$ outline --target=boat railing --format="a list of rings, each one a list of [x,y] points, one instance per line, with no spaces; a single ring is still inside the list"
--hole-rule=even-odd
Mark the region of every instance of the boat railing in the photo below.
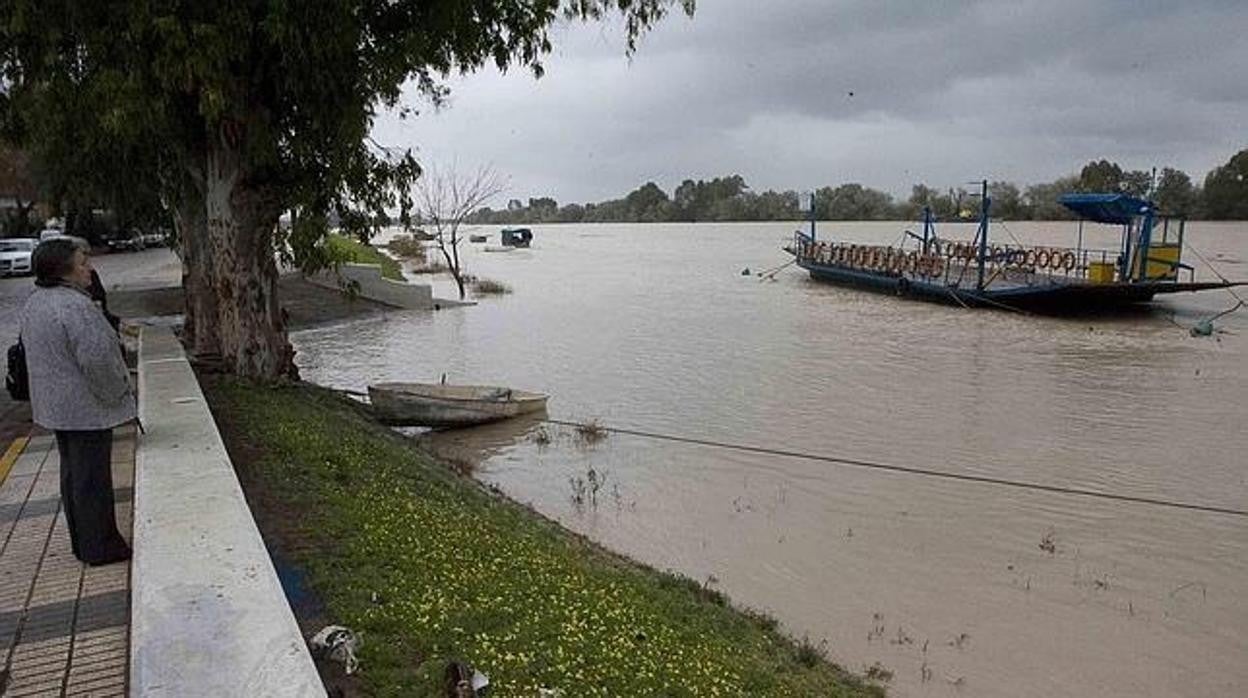
[[[945,239],[930,240],[924,245],[912,250],[885,245],[864,245],[831,241],[818,241],[798,230],[794,235],[793,250],[799,261],[939,282],[959,287],[977,279],[979,247],[972,241]],[[1001,279],[1023,285],[1041,285],[1079,280],[1105,281],[1108,273],[1110,281],[1119,263],[1119,251],[1106,249],[1016,245],[991,245],[984,252],[985,284]]]

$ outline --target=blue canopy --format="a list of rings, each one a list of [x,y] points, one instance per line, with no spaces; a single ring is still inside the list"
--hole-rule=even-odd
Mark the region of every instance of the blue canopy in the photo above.
[[[1061,195],[1057,201],[1084,219],[1100,223],[1117,224],[1128,224],[1136,217],[1142,214],[1152,206],[1149,201],[1119,193],[1080,193]]]

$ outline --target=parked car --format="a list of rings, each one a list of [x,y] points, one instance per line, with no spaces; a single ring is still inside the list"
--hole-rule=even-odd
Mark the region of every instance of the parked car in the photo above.
[[[33,273],[32,260],[33,252],[39,241],[32,238],[12,238],[8,239],[0,239],[0,276],[17,275],[27,275]]]
[[[39,241],[42,241],[62,237],[67,237],[63,229],[58,227],[46,227],[39,233]]]
[[[168,243],[168,231],[161,229],[153,229],[140,233],[144,243],[147,247],[159,246],[166,246]]]
[[[147,245],[143,235],[138,230],[131,230],[127,231],[117,231],[106,236],[105,241],[110,251],[137,251],[145,249]]]
[[[114,251],[128,250],[133,251],[141,250],[151,247],[166,246],[168,242],[167,232],[160,229],[153,229],[145,231],[137,229],[131,229],[127,231],[118,231],[106,236],[106,242],[109,248]]]

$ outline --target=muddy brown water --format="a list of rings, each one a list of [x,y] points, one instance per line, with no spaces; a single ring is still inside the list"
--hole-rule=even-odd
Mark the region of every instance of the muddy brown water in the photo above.
[[[667,434],[1248,510],[1248,310],[1221,319],[1215,337],[1194,338],[1184,328],[1235,303],[1225,291],[1175,297],[1124,317],[1053,319],[939,306],[817,284],[796,268],[781,270],[773,283],[740,274],[780,265],[792,224],[536,226],[533,249],[499,254],[466,245],[471,272],[506,282],[515,292],[466,309],[388,315],[295,335],[303,375],[318,382],[357,389],[380,379],[494,383],[551,393],[550,417]],[[434,436],[434,444],[478,460],[477,477],[614,550],[711,584],[741,604],[773,613],[790,633],[822,645],[831,658],[857,671],[877,662],[893,672],[892,693],[903,696],[1199,696],[1248,694],[1248,518],[938,479],[615,434],[589,445],[571,428],[527,421]],[[1188,240],[1230,278],[1248,278],[1248,224],[1192,224]],[[1074,244],[1073,225],[1012,223],[993,232],[1003,243]],[[864,242],[893,243],[901,223],[825,224],[820,231]],[[1114,247],[1114,230],[1087,228],[1088,243]],[[971,227],[946,226],[944,236],[970,238]],[[434,282],[438,294],[453,292],[445,279]],[[592,497],[588,471],[602,484]]]

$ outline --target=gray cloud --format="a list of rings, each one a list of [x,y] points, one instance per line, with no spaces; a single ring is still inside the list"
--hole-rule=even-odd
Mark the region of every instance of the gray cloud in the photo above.
[[[376,136],[384,143],[415,146],[426,160],[491,163],[512,181],[510,197],[553,195],[562,202],[596,200],[619,195],[650,179],[670,190],[683,178],[741,173],[754,188],[797,188],[856,181],[902,194],[916,181],[949,187],[982,176],[1030,183],[1069,173],[1091,158],[1108,157],[1132,168],[1179,166],[1198,178],[1248,142],[1248,2],[1089,2],[1070,0],[1003,2],[822,2],[818,0],[703,0],[693,21],[675,14],[645,37],[632,60],[624,58],[621,32],[616,25],[573,25],[559,29],[544,79],[490,71],[453,80],[450,107],[403,122],[387,117],[379,122]]]

